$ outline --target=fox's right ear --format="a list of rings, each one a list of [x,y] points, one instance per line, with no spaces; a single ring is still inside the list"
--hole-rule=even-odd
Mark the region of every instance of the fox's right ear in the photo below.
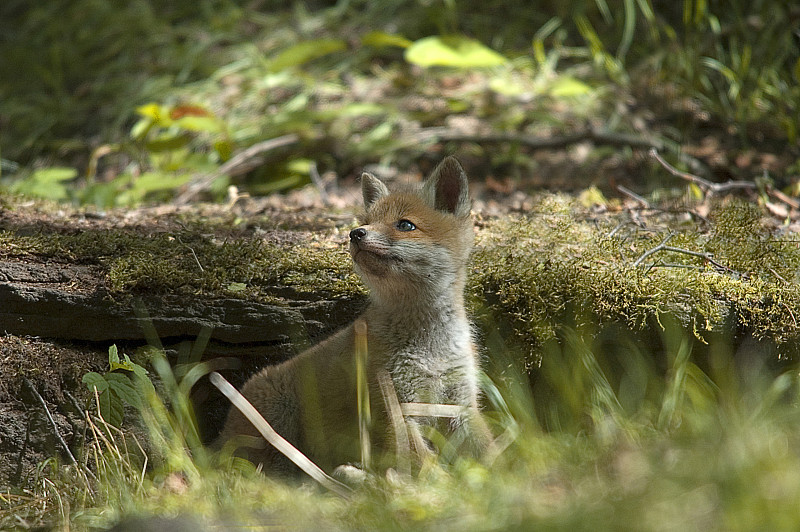
[[[369,209],[375,202],[389,194],[389,191],[385,184],[373,175],[364,171],[361,177],[362,192],[365,208]]]

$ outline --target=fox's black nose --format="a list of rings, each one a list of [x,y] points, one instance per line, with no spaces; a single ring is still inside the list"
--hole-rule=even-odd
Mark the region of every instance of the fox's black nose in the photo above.
[[[359,241],[365,237],[367,232],[364,228],[360,227],[352,230],[349,234],[350,240],[354,242]]]

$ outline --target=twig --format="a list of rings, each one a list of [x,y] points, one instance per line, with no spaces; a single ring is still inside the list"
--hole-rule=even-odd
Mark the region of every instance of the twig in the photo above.
[[[252,159],[265,152],[297,143],[300,138],[294,134],[288,134],[252,145],[238,153],[215,170],[192,181],[184,192],[179,195],[173,202],[178,205],[184,205],[196,198],[198,194],[207,189],[213,181],[223,175],[232,173],[233,170],[243,165]]]
[[[426,128],[417,133],[416,140],[420,142],[430,141],[439,142],[447,141],[462,142],[472,142],[481,144],[490,143],[518,143],[532,149],[554,149],[561,148],[584,141],[591,141],[596,144],[627,146],[634,148],[646,148],[659,149],[663,148],[663,143],[659,140],[630,134],[614,132],[589,128],[583,131],[569,135],[545,137],[511,133],[493,133],[481,134],[465,133],[445,128]]]
[[[40,405],[41,405],[52,428],[55,436],[73,465],[78,465],[77,461],[71,452],[68,445],[62,436],[43,398],[29,380],[25,377],[23,377],[23,381],[37,399]]]
[[[312,161],[310,165],[309,172],[310,177],[312,182],[318,190],[320,195],[320,199],[325,207],[329,207],[330,203],[329,196],[324,182],[318,170],[317,166],[316,161]]]
[[[707,252],[699,252],[666,245],[669,240],[675,235],[671,234],[666,237],[655,247],[643,253],[633,264],[634,267],[638,267],[645,259],[656,252],[663,251],[678,253],[697,257],[707,261],[720,270],[739,275],[741,273],[720,263],[714,259],[712,254]]]
[[[772,197],[788,205],[792,208],[796,210],[800,210],[800,202],[789,196],[785,194],[779,190],[769,186],[767,189],[767,194]]]
[[[645,252],[633,263],[633,268],[637,267],[648,257],[653,254],[666,248],[666,244],[672,237],[673,239],[674,234],[669,234],[664,238],[660,244],[653,248]]]
[[[617,185],[617,190],[625,195],[638,202],[646,209],[650,209],[650,203],[646,199],[627,188],[622,185]]]
[[[655,147],[650,149],[650,155],[670,173],[675,176],[695,184],[710,193],[714,194],[736,189],[745,189],[752,190],[757,188],[756,183],[749,181],[729,181],[725,183],[715,183],[707,180],[695,175],[678,170],[672,166],[662,158]]]
[[[328,475],[307,457],[275,431],[252,404],[223,377],[218,372],[212,372],[209,376],[210,380],[253,425],[270,444],[290,460],[313,479],[329,490],[345,498],[349,497],[352,489]]]

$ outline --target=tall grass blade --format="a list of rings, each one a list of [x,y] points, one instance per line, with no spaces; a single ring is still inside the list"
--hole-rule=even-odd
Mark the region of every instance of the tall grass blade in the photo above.
[[[359,437],[362,467],[368,471],[371,466],[371,445],[369,433],[371,425],[371,414],[367,371],[368,347],[367,340],[367,322],[359,318],[354,324],[355,332],[355,347],[357,390],[357,399],[359,426]]]
[[[301,452],[276,432],[251,403],[223,377],[218,372],[212,372],[208,378],[254,426],[268,442],[314,480],[331,491],[343,497],[348,497],[352,490],[347,486],[328,475]]]

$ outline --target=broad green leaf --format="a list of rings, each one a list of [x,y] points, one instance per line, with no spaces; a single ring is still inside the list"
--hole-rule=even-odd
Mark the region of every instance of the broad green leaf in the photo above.
[[[569,76],[562,76],[554,82],[549,91],[552,96],[557,98],[582,96],[591,92],[591,87],[588,85],[576,79]]]
[[[123,354],[124,358],[124,364],[130,367],[130,371],[133,371],[135,374],[145,376],[148,374],[148,371],[142,366],[132,361],[127,354]]]
[[[127,354],[124,354],[124,360],[119,360],[119,357],[116,362],[112,362],[110,365],[110,371],[114,371],[118,369],[129,371],[133,371],[136,364],[131,361]]]
[[[68,196],[66,187],[58,183],[52,183],[37,181],[30,181],[26,180],[17,183],[12,187],[12,191],[19,194],[57,201],[65,200]]]
[[[172,124],[172,119],[170,118],[168,109],[155,103],[150,103],[137,107],[136,111],[139,115],[152,120],[153,122],[162,127],[167,127]]]
[[[134,184],[132,190],[142,194],[146,194],[150,192],[169,190],[176,188],[184,184],[191,179],[191,175],[173,175],[154,172],[148,172],[141,175]]]
[[[304,64],[314,59],[336,52],[346,49],[346,44],[344,40],[334,39],[319,39],[297,43],[284,50],[275,57],[270,65],[270,71],[275,72]]]
[[[507,62],[506,58],[477,41],[460,35],[438,37],[427,37],[416,41],[406,49],[405,58],[408,62],[424,67],[439,66],[446,66],[460,68],[468,68],[497,66]]]
[[[116,344],[112,344],[108,349],[109,357],[109,363],[111,367],[111,370],[116,369],[112,366],[118,365],[120,361]]]
[[[131,129],[130,135],[132,139],[138,140],[142,140],[152,128],[154,124],[153,120],[147,117],[144,117],[136,122]]]
[[[222,131],[222,125],[217,118],[208,116],[185,116],[175,121],[175,125],[185,130],[199,132],[218,133]]]
[[[124,416],[124,405],[120,397],[114,393],[105,393],[99,396],[99,402],[100,412],[106,422],[115,427],[120,427]]]
[[[32,180],[44,183],[52,183],[73,180],[78,174],[77,169],[65,167],[52,167],[37,170],[33,172],[30,178]]]
[[[146,148],[151,152],[161,152],[177,150],[187,145],[190,139],[187,133],[165,133],[146,143]]]
[[[105,376],[111,391],[120,397],[124,403],[138,408],[141,404],[141,396],[127,375],[120,373],[110,373]]]
[[[395,34],[391,34],[379,31],[371,31],[362,37],[362,45],[370,46],[379,48],[390,47],[408,48],[413,42],[401,35]]]
[[[108,389],[109,385],[105,377],[95,372],[88,372],[82,377],[82,381],[87,387],[91,392],[96,388],[99,394]]]
[[[304,175],[306,176],[310,174],[312,161],[309,159],[294,159],[289,161],[286,166],[287,170],[293,173]]]
[[[521,95],[525,92],[525,88],[521,85],[507,78],[495,77],[489,81],[489,87],[495,92],[502,95],[512,97]]]

